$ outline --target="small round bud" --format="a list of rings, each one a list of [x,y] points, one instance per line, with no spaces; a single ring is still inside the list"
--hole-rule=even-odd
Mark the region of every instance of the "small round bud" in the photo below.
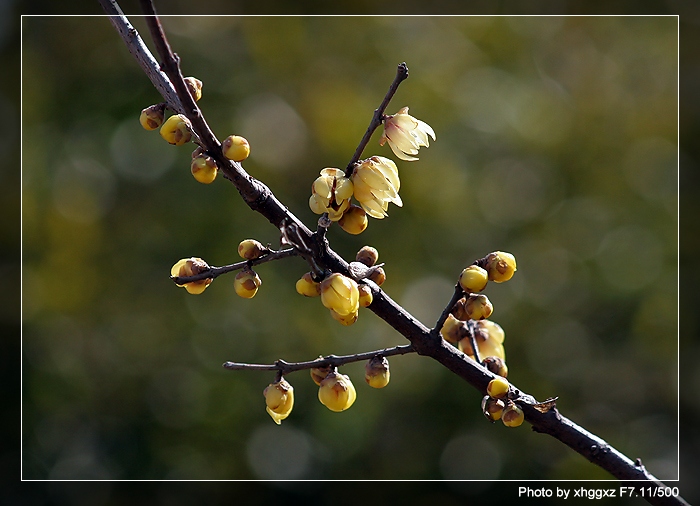
[[[360,207],[352,204],[343,214],[338,222],[342,229],[353,235],[357,235],[363,232],[367,228],[368,222],[366,212]]]
[[[482,400],[482,405],[481,403],[482,411],[488,420],[489,419],[492,422],[500,419],[503,413],[505,406],[505,402],[501,399],[495,399],[487,395]]]
[[[463,290],[468,293],[473,292],[481,292],[486,286],[488,282],[488,274],[486,270],[476,265],[470,265],[462,271],[459,277],[459,283]]]
[[[266,249],[259,241],[252,239],[247,239],[240,242],[238,246],[238,252],[240,256],[244,259],[248,260],[252,260],[257,258],[261,256]]]
[[[280,381],[270,384],[264,389],[263,393],[266,403],[266,410],[275,422],[279,425],[283,419],[287,418],[291,412],[294,402],[294,389],[283,377]]]
[[[319,387],[321,383],[332,370],[332,366],[328,365],[323,367],[313,368],[310,369],[310,374],[312,379]]]
[[[375,265],[379,258],[379,254],[377,250],[373,247],[369,246],[364,246],[357,252],[356,257],[356,261],[360,262],[369,267]]]
[[[367,308],[373,301],[373,295],[370,287],[367,285],[361,284],[363,285],[358,285],[359,295],[359,303],[360,307]]]
[[[489,280],[499,283],[510,280],[517,269],[515,257],[511,254],[506,252],[497,251],[486,255],[484,268],[488,272]]]
[[[357,311],[353,313],[350,313],[346,315],[341,315],[332,309],[329,309],[330,313],[333,318],[340,323],[345,326],[349,326],[353,324],[357,321],[359,315]]]
[[[222,142],[222,150],[225,157],[236,162],[240,162],[248,158],[250,151],[250,146],[246,138],[240,136],[230,135]]]
[[[189,125],[189,121],[184,115],[178,114],[169,117],[163,124],[160,130],[160,134],[168,143],[180,146],[190,141],[191,139],[191,134]]]
[[[509,427],[515,427],[519,426],[523,423],[524,419],[524,413],[522,409],[514,403],[510,402],[503,412],[501,418],[502,422]]]
[[[256,272],[251,269],[244,269],[238,273],[234,279],[234,289],[239,296],[243,298],[253,298],[256,294],[262,282]]]
[[[208,264],[200,258],[193,257],[186,259],[182,259],[172,266],[171,271],[171,277],[189,277],[208,271],[210,268]],[[200,280],[177,285],[186,289],[189,294],[201,294],[213,280],[212,278],[207,278]]]
[[[369,274],[368,278],[380,286],[386,281],[386,275],[384,269],[381,267],[375,267]]]
[[[464,307],[465,310],[470,319],[479,320],[489,317],[493,311],[493,306],[487,297],[482,294],[471,294],[466,300]]]
[[[307,297],[315,297],[320,295],[320,283],[313,280],[311,273],[307,271],[296,283],[296,290],[298,293]]]
[[[187,86],[188,90],[194,99],[195,101],[199,101],[202,96],[202,81],[196,78],[192,77],[185,77],[184,80]]]
[[[389,363],[385,356],[375,356],[367,362],[365,369],[365,380],[372,388],[384,388],[389,383],[390,377]]]
[[[508,392],[509,388],[509,384],[507,380],[501,377],[491,379],[487,387],[487,393],[490,397],[498,399],[505,397]]]
[[[508,374],[508,369],[505,362],[501,357],[497,356],[489,356],[482,359],[483,364],[489,371],[502,377],[506,378]]]
[[[357,313],[359,306],[359,292],[357,284],[355,281],[338,273],[333,273],[323,280],[320,287],[321,291],[321,299],[322,303],[325,307],[334,311],[341,316],[345,316]]]
[[[140,123],[144,129],[152,131],[162,126],[164,119],[164,104],[154,104],[142,110],[139,119]]]
[[[201,155],[194,158],[191,163],[191,173],[198,182],[205,184],[209,184],[213,182],[217,176],[218,168],[215,161],[210,157]]]
[[[465,338],[468,334],[468,328],[465,322],[457,319],[451,314],[449,314],[442,327],[441,332],[442,337],[448,342],[452,344],[456,344]]]
[[[348,376],[341,374],[334,370],[324,378],[321,382],[318,394],[320,402],[332,411],[337,412],[343,411],[351,407],[356,399],[356,393],[355,388]]]

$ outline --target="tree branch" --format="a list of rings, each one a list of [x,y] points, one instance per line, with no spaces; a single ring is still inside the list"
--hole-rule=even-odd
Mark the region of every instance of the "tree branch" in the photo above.
[[[293,223],[301,236],[312,241],[312,232],[278,200],[264,184],[248,175],[239,164],[223,157],[220,144],[207,125],[198,107],[185,87],[177,59],[171,50],[156,18],[147,20],[154,37],[166,76],[162,73],[135,30],[131,26],[113,1],[99,0],[131,52],[142,66],[146,64],[151,67],[146,73],[160,92],[166,101],[189,118],[195,132],[202,141],[202,146],[216,161],[219,168],[234,185],[250,208],[260,213],[279,229],[284,224]],[[515,400],[525,413],[525,418],[536,432],[549,434],[620,480],[644,480],[660,487],[665,486],[642,466],[636,463],[599,438],[560,414],[555,407],[542,412],[541,405],[531,396],[514,388]],[[411,346],[418,354],[431,357],[462,378],[484,395],[488,383],[497,376],[442,339],[438,331],[434,333],[395,302],[383,290],[373,285],[374,299],[370,309],[411,342]],[[323,251],[314,251],[317,263],[324,268],[347,275],[348,263],[326,245]],[[651,504],[666,505],[688,504],[680,497],[645,497]],[[359,159],[379,115],[378,109],[365,135],[353,158]],[[148,14],[156,15],[152,3],[142,0]],[[173,85],[183,105],[179,108],[172,96]],[[388,92],[385,102],[392,98]]]

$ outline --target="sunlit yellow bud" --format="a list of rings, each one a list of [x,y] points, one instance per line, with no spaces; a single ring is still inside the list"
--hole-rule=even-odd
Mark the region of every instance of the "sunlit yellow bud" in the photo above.
[[[482,294],[471,294],[466,300],[464,307],[465,310],[470,319],[479,320],[489,317],[493,311],[493,306],[487,297]]]
[[[386,281],[386,273],[382,267],[375,267],[369,274],[368,278],[380,286]]]
[[[508,392],[509,388],[509,384],[507,380],[502,377],[497,377],[490,381],[487,387],[487,393],[490,397],[498,399],[505,397]]]
[[[503,343],[505,336],[504,331],[500,325],[490,320],[482,320],[476,323],[476,327],[481,333],[485,333],[485,336],[482,335],[482,338],[487,338],[497,343]]]
[[[367,285],[361,284],[363,285],[358,285],[359,295],[359,303],[360,307],[364,307],[365,308],[369,306],[373,301],[373,295],[370,287]]]
[[[356,282],[349,278],[338,273],[333,273],[321,282],[321,299],[322,303],[325,307],[334,311],[341,316],[345,316],[357,313],[359,306],[359,290]]]
[[[236,162],[240,162],[246,159],[250,153],[250,146],[248,140],[243,137],[234,135],[230,135],[222,142],[222,151],[225,157]]]
[[[191,163],[191,173],[198,182],[205,184],[209,184],[213,182],[217,176],[218,168],[215,161],[210,157],[201,155],[194,158]]]
[[[452,344],[456,344],[468,334],[468,329],[465,322],[457,319],[451,314],[449,314],[442,327],[441,334],[444,339]]]
[[[262,282],[256,272],[250,269],[244,269],[238,273],[234,279],[234,289],[239,296],[245,298],[253,298],[257,292],[262,283]]]
[[[363,232],[367,228],[368,220],[365,212],[361,207],[354,205],[350,205],[350,207],[346,210],[338,221],[339,224],[343,230],[353,235],[357,235]]]
[[[476,322],[475,327],[474,335],[480,357],[497,357],[505,361],[505,352],[503,344],[504,333],[501,327],[497,324],[488,320],[481,320]],[[473,359],[475,359],[471,344],[470,339],[462,339],[458,344],[458,348]]]
[[[332,309],[329,309],[330,313],[333,318],[340,323],[345,326],[349,326],[353,324],[357,321],[359,314],[357,311],[353,313],[346,315],[341,315],[336,312]]]
[[[321,383],[332,370],[332,366],[328,365],[322,367],[314,368],[310,369],[310,374],[312,379],[319,387]]]
[[[515,427],[519,426],[523,423],[524,419],[524,413],[522,409],[514,403],[510,402],[503,412],[501,419],[504,424],[509,427]]]
[[[182,259],[172,266],[171,271],[171,277],[187,277],[196,275],[209,270],[210,268],[208,264],[200,258],[192,257],[193,258]],[[205,279],[177,285],[178,286],[183,287],[191,294],[201,294],[213,280],[212,278],[205,278]]]
[[[400,207],[404,204],[398,194],[400,183],[397,167],[392,160],[378,156],[373,156],[358,163],[353,170],[351,177],[353,185],[353,195],[368,215],[378,219],[384,218],[387,214],[388,205],[390,201]]]
[[[375,356],[367,362],[365,369],[365,380],[372,388],[384,388],[389,383],[390,377],[389,363],[385,356]]]
[[[296,290],[298,293],[307,297],[315,297],[320,295],[321,291],[319,282],[314,281],[310,272],[306,272],[296,283]]]
[[[511,254],[506,252],[497,251],[487,255],[484,268],[488,271],[489,280],[499,283],[510,280],[517,269],[515,257]]]
[[[263,393],[266,403],[266,409],[274,421],[279,425],[281,421],[288,417],[292,410],[294,402],[294,389],[283,377],[280,381],[270,384],[264,389]]]
[[[247,239],[240,242],[238,246],[238,252],[240,256],[244,259],[248,260],[252,260],[257,258],[261,256],[266,249],[259,241],[252,239]]]
[[[189,125],[189,121],[184,115],[178,114],[169,117],[163,124],[160,130],[160,134],[168,143],[180,146],[190,141],[191,139],[191,134]]]
[[[373,266],[377,262],[379,257],[379,253],[374,247],[368,246],[364,246],[357,252],[356,257],[356,261],[360,262],[369,267]]]
[[[194,99],[195,101],[199,101],[202,96],[202,81],[196,78],[192,77],[185,77],[184,80],[187,86],[188,90]]]
[[[482,405],[481,403],[482,411],[488,420],[489,419],[491,422],[501,419],[505,406],[505,402],[501,399],[495,399],[487,395],[482,400]]]
[[[473,292],[481,292],[486,286],[488,282],[488,274],[486,270],[476,265],[470,265],[461,272],[459,279],[460,285],[464,291],[468,293]]]
[[[506,378],[508,374],[508,370],[507,366],[505,362],[501,357],[497,356],[488,356],[482,359],[483,365],[490,371],[502,377]]]
[[[380,140],[382,146],[388,141],[390,147],[396,156],[402,160],[411,161],[418,160],[418,158],[410,155],[416,155],[422,146],[429,147],[428,135],[434,139],[436,139],[434,130],[426,123],[413,117],[408,114],[409,107],[404,107],[392,116],[386,116],[384,120],[384,132]]]
[[[338,412],[346,410],[353,404],[356,399],[356,391],[349,377],[340,373],[333,371],[324,378],[321,382],[318,394],[320,402],[332,411]]]
[[[140,116],[139,121],[143,128],[150,131],[159,128],[163,124],[164,118],[164,104],[154,104],[142,110]]]
[[[331,221],[339,221],[345,212],[350,206],[350,200],[353,194],[353,183],[349,178],[345,177],[345,173],[339,169],[335,168],[325,168],[319,173],[321,174],[312,184],[312,196],[309,202],[310,207],[313,212],[317,214],[328,213],[328,216]]]

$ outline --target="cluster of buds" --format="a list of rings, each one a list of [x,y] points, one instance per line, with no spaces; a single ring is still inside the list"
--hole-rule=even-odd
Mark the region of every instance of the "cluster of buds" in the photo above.
[[[356,162],[348,174],[337,168],[325,168],[312,185],[312,194],[309,200],[309,206],[315,214],[327,214],[331,222],[337,222],[347,233],[358,234],[366,229],[369,216],[379,219],[386,218],[389,202],[401,207],[403,203],[399,195],[400,181],[396,164],[390,159],[380,156],[371,156],[370,158]],[[435,133],[430,126],[408,114],[408,108],[404,107],[394,115],[386,115],[383,119],[384,131],[380,141],[380,146],[388,142],[392,150],[400,159],[408,161],[418,160],[416,156],[420,147],[429,145],[428,136],[435,140]],[[358,205],[351,203],[353,197]]]
[[[246,265],[234,278],[234,288],[237,294],[243,298],[253,298],[257,292],[262,283],[260,278],[250,265]],[[240,242],[237,249],[240,256],[246,260],[253,260],[258,258],[269,250],[258,241],[254,239],[247,239]]]
[[[355,279],[339,273],[333,273],[320,280],[313,272],[306,272],[296,283],[296,291],[301,295],[308,297],[315,297],[320,296],[322,304],[327,308],[334,319],[346,326],[351,325],[357,321],[360,307],[369,307],[373,301],[372,289],[367,284],[359,283],[354,280],[366,278],[381,286],[387,277],[382,266],[374,266],[378,258],[378,251],[370,246],[365,246],[356,254],[356,261],[350,264],[351,273],[365,272],[365,276],[355,276]]]
[[[521,425],[524,420],[524,411],[508,397],[510,390],[510,385],[506,379],[502,377],[497,377],[489,382],[487,389],[487,394],[482,400],[482,410],[487,419],[493,422],[500,419],[507,427],[516,427]]]

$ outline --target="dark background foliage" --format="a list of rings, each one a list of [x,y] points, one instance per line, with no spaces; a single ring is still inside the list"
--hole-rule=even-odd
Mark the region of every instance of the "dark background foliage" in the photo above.
[[[558,394],[560,410],[632,457],[639,456],[660,479],[677,477],[677,39],[676,18],[271,18],[166,18],[164,24],[186,73],[204,80],[203,111],[219,137],[238,132],[251,140],[253,154],[245,166],[309,225],[316,220],[306,204],[310,183],[324,166],[344,167],[401,60],[412,70],[389,111],[405,105],[435,128],[439,139],[414,163],[399,162],[404,203],[357,238],[331,229],[331,244],[348,259],[364,243],[376,246],[387,265],[387,291],[429,327],[449,297],[456,276],[465,264],[495,248],[512,251],[520,269],[512,282],[486,288],[495,308],[493,319],[504,327],[512,382],[540,398]],[[367,310],[348,329],[331,320],[318,301],[298,297],[292,285],[306,267],[295,259],[259,267],[264,286],[253,301],[236,298],[229,278],[220,278],[201,296],[190,296],[168,281],[169,265],[193,254],[218,265],[236,260],[236,244],[247,236],[276,244],[275,228],[246,208],[226,181],[199,186],[188,172],[189,148],[175,148],[137,126],[138,111],[159,98],[104,18],[24,18],[23,23],[23,220],[24,478],[146,478],[187,479],[291,478],[578,479],[608,476],[549,437],[486,423],[478,409],[479,393],[428,359],[412,356],[392,358],[392,383],[379,392],[363,384],[361,363],[344,368],[358,388],[358,402],[344,414],[331,413],[316,401],[316,388],[303,372],[289,376],[298,396],[293,414],[278,428],[265,413],[261,390],[272,379],[263,373],[223,371],[222,361],[303,360],[330,353],[352,353],[406,342]],[[365,154],[392,156],[374,140]]]

